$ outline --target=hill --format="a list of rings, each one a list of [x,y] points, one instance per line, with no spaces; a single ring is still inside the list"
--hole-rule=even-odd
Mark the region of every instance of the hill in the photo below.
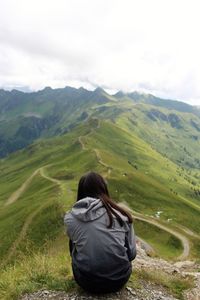
[[[24,92],[20,98],[17,91],[10,92],[18,95],[13,102],[8,98],[1,102],[1,121],[12,138],[22,126],[22,122],[25,113],[28,122],[24,128],[29,129],[30,113],[40,114],[39,120],[47,118],[57,110],[60,114],[58,120],[41,130],[40,134],[30,139],[27,131],[27,144],[20,150],[1,159],[0,164],[0,250],[3,271],[0,284],[4,299],[13,299],[22,293],[45,287],[68,290],[74,286],[71,275],[67,241],[63,231],[63,215],[74,203],[78,181],[81,175],[90,170],[94,170],[102,174],[106,179],[113,198],[130,209],[135,217],[134,225],[137,236],[146,241],[154,255],[173,261],[189,259],[198,262],[200,246],[200,226],[199,222],[200,208],[200,187],[199,183],[200,173],[198,159],[200,118],[190,106],[186,109],[183,104],[170,107],[170,102],[164,105],[157,105],[149,103],[151,96],[144,96],[141,101],[132,99],[128,94],[122,97],[108,95],[101,89],[91,92],[81,89],[53,90],[48,88],[40,92],[30,94],[28,100]],[[82,99],[83,94],[87,94],[87,100]],[[62,93],[70,93],[67,99]],[[9,136],[5,132],[5,139]],[[33,131],[37,129],[34,124]]]
[[[108,95],[103,89],[98,88],[94,91],[88,91],[82,88],[78,89],[68,87],[61,89],[52,89],[48,87],[43,90],[32,93],[25,93],[14,90],[10,92],[2,90],[0,90],[0,157],[4,157],[10,153],[23,148],[40,138],[50,137],[64,134],[85,121],[90,117],[95,116],[101,119],[110,120],[134,132],[158,151],[178,164],[188,168],[200,168],[200,160],[198,155],[198,151],[200,143],[200,114],[197,108],[179,101],[166,100],[155,97],[152,95],[140,94],[136,92],[127,94],[120,92],[112,96]]]
[[[84,121],[88,116],[90,108],[95,104],[95,105],[108,102],[107,95],[98,90],[91,92],[82,88],[78,89],[67,87],[63,89],[56,89],[54,90],[48,87],[41,91],[30,93],[25,93],[15,90],[10,92],[8,91],[0,90],[0,144],[1,148],[0,155],[2,157],[7,155],[7,154],[23,148],[40,137],[47,137],[65,133],[71,129],[78,123]]]

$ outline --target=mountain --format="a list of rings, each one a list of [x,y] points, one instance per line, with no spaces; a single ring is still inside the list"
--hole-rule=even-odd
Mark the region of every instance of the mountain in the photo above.
[[[91,116],[99,117],[117,123],[126,118],[127,127],[137,134],[159,152],[173,160],[175,162],[186,167],[199,168],[200,162],[198,153],[200,134],[200,112],[194,107],[179,101],[165,100],[153,96],[135,92],[126,94],[121,92],[111,96],[102,89],[98,88],[92,92],[82,88],[77,89],[69,87],[62,89],[53,89],[47,87],[40,91],[32,93],[26,93],[13,90],[10,92],[2,90],[0,92],[0,157],[3,157],[30,144],[39,138],[61,135],[69,131],[76,126],[84,122]]]
[[[192,106],[160,99],[147,95],[136,95],[120,93],[112,96],[99,88],[92,92],[82,88],[76,89],[68,87],[54,90],[48,87],[41,91],[28,94],[16,91],[0,91],[1,148],[0,173],[0,250],[2,272],[0,282],[0,289],[5,299],[15,299],[22,293],[48,287],[52,289],[68,289],[75,283],[71,280],[70,263],[67,241],[63,231],[63,214],[73,206],[76,195],[78,181],[81,175],[90,170],[94,170],[105,176],[113,199],[131,209],[134,216],[134,227],[137,235],[153,248],[154,254],[169,261],[189,259],[198,262],[200,258],[200,225],[199,221],[200,211],[200,163],[199,159],[200,133],[200,118]]]
[[[63,89],[56,89],[54,90],[47,86],[44,90],[32,93],[24,93],[19,91],[13,90],[10,92],[2,90],[0,92],[0,157],[4,157],[8,154],[25,147],[39,137],[43,137],[52,136],[64,133],[69,130],[88,116],[88,112],[95,103],[97,105],[106,103],[109,101],[106,93],[99,90],[92,92],[86,90],[82,88],[78,89],[67,87]]]
[[[154,130],[148,134],[153,135],[158,131],[157,125],[161,122],[161,126],[165,132],[165,140],[161,145],[167,147],[168,141],[168,135],[171,134],[171,138],[175,140],[182,134],[181,128],[185,131],[191,131],[186,134],[192,140],[192,145],[196,150],[195,143],[199,139],[200,125],[200,113],[195,107],[178,101],[165,100],[149,95],[141,94],[136,92],[127,94],[120,92],[112,96],[108,94],[102,89],[98,88],[94,91],[88,91],[83,88],[77,89],[69,87],[62,89],[53,89],[47,87],[41,91],[30,93],[26,93],[15,90],[9,91],[0,90],[0,157],[3,157],[17,150],[25,147],[37,139],[43,137],[48,137],[62,134],[70,130],[78,124],[84,121],[90,116],[95,115],[114,120],[119,115],[123,115],[127,114],[128,119],[134,124],[134,119],[142,117],[142,123],[138,123],[137,127],[132,129],[142,132],[148,128],[140,128],[140,124],[143,126],[146,122]],[[198,158],[191,163],[196,166]],[[174,136],[173,127],[177,129]],[[150,142],[149,137],[145,137]],[[160,150],[164,152],[164,149],[157,149]]]

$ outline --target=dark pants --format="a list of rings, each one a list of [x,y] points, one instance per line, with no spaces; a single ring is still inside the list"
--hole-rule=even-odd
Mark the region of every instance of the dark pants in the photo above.
[[[103,293],[107,293],[116,292],[120,290],[126,283],[128,281],[131,274],[131,268],[129,271],[122,279],[118,280],[111,280],[100,278],[95,277],[85,273],[81,271],[72,265],[73,272],[75,280],[79,286],[85,290],[86,291],[92,293],[98,293],[96,294]]]

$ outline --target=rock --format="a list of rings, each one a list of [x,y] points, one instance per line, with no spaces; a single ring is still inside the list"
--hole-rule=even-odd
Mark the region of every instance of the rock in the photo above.
[[[126,288],[129,292],[131,295],[136,296],[136,292],[131,288],[130,287],[126,287]]]
[[[194,267],[195,263],[196,262],[190,261],[178,261],[180,262],[176,262],[174,265],[175,267],[180,269],[184,269],[192,267]]]

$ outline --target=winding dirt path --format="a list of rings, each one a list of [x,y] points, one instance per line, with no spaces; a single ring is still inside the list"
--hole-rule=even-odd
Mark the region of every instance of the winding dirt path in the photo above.
[[[13,203],[19,199],[22,194],[26,191],[34,177],[38,174],[39,174],[44,178],[50,181],[59,185],[62,189],[64,188],[62,183],[60,180],[53,178],[49,176],[45,173],[45,168],[49,167],[51,165],[47,165],[42,167],[41,167],[35,170],[31,175],[17,190],[13,192],[9,198],[7,200],[4,205],[5,206],[7,206]]]
[[[200,239],[200,236],[196,233],[185,227],[181,225],[176,225],[177,229],[178,228],[188,235],[195,238]]]
[[[99,164],[100,164],[107,169],[107,174],[104,176],[106,177],[111,174],[112,167],[111,167],[105,163],[103,161],[101,157],[100,153],[98,149],[93,148],[92,150],[95,154],[97,160]],[[100,127],[100,122],[98,119],[98,123],[96,128],[91,128],[90,132],[83,136],[79,136],[78,138],[78,142],[80,143],[82,150],[88,150],[88,149],[85,145],[82,138],[87,137],[93,133],[95,129],[101,128]]]
[[[43,167],[42,167],[39,169],[41,176],[47,180],[48,180],[58,185],[63,193],[65,193],[65,192],[68,188],[68,192],[71,194],[73,193],[71,189],[67,186],[66,187],[66,183],[63,183],[62,180],[57,179],[49,176],[45,173],[45,169],[51,165],[47,165]]]
[[[154,225],[163,230],[168,232],[178,238],[181,242],[183,247],[183,251],[181,255],[178,258],[177,256],[177,260],[184,260],[189,256],[190,250],[190,243],[187,237],[178,232],[173,229],[169,228],[166,226],[151,218],[149,218],[138,213],[129,208],[127,204],[121,203],[119,205],[130,211],[134,218],[148,223]]]
[[[45,173],[45,168],[46,168],[51,165],[47,165],[42,167],[39,169],[39,170],[42,177],[60,186],[62,186],[62,184],[60,180],[56,179],[51,177],[46,174]]]
[[[107,174],[103,177],[108,177],[110,174],[111,173],[112,167],[111,167],[105,163],[103,161],[101,157],[100,153],[98,149],[93,149],[94,152],[96,156],[98,163],[105,167],[107,170]]]
[[[86,134],[78,137],[78,142],[80,143],[82,150],[88,150],[88,149],[85,145],[82,139],[86,137],[87,137],[92,134],[95,130],[96,129],[100,128],[100,122],[98,118],[97,120],[98,122],[96,127],[94,128],[90,128],[90,131]]]
[[[17,238],[14,242],[9,250],[6,258],[3,262],[2,266],[4,266],[8,263],[15,253],[17,249],[17,248],[22,241],[25,237],[27,233],[28,229],[32,222],[34,218],[38,213],[40,211],[44,208],[48,206],[48,204],[50,203],[46,202],[38,208],[32,213],[29,215],[25,221],[23,226]]]
[[[79,136],[78,139],[79,144],[80,143],[82,150],[86,150],[87,148],[85,146],[83,140],[82,142],[82,138],[85,136]]]
[[[3,266],[4,266],[8,263],[15,253],[19,245],[25,237],[27,233],[28,229],[32,222],[35,217],[41,210],[49,205],[49,202],[45,202],[44,204],[39,207],[29,215],[25,221],[23,226],[17,238],[12,245],[8,252],[7,256],[2,265]],[[7,199],[6,205],[10,204],[16,201],[25,191],[28,187],[31,182],[31,181],[36,174],[39,174],[44,178],[58,185],[61,188],[62,192],[65,188],[63,184],[60,180],[53,178],[45,174],[45,168],[51,165],[47,165],[42,167],[41,167],[34,171],[32,175],[26,180],[18,190],[14,192],[8,200]],[[72,192],[69,188],[69,192],[71,193]]]
[[[19,197],[23,194],[30,184],[32,180],[40,170],[40,168],[36,170],[35,170],[29,178],[28,176],[28,178],[16,191],[12,193],[10,197],[9,197],[5,203],[5,206],[7,206],[13,203],[18,200]]]

